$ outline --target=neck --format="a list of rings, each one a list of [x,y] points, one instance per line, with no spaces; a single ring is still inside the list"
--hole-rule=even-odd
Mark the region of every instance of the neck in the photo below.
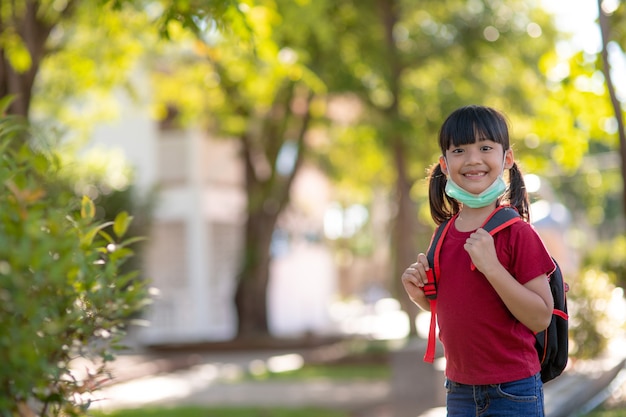
[[[465,206],[462,207],[455,222],[455,226],[459,231],[466,232],[475,230],[481,227],[489,216],[496,208],[496,203],[480,208],[472,208]]]

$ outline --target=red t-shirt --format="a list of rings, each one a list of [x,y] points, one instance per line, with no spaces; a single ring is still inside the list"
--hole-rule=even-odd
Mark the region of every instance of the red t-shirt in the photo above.
[[[512,315],[491,285],[480,271],[470,269],[471,260],[463,245],[472,232],[459,232],[453,223],[446,234],[440,254],[440,276],[437,300],[437,318],[446,359],[446,377],[458,383],[473,385],[482,385],[502,383],[527,378],[539,372],[540,365],[534,343],[534,333]],[[503,265],[522,285],[543,274],[548,275],[556,268],[541,239],[532,226],[525,222],[517,222],[495,234],[494,239],[497,256]]]

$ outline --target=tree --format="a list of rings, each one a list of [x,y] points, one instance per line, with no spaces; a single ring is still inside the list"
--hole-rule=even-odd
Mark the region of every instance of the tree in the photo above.
[[[617,132],[619,140],[619,151],[621,159],[621,171],[623,187],[623,206],[624,214],[626,217],[626,131],[624,125],[623,109],[617,96],[612,76],[609,60],[609,55],[608,46],[611,39],[611,28],[608,14],[603,5],[603,0],[598,0],[599,23],[601,32],[602,46],[601,52],[602,64],[602,68],[611,104],[617,124]]]
[[[577,50],[572,56],[563,56],[553,53],[543,58],[540,64],[542,72],[546,74],[550,95],[540,103],[538,114],[532,122],[532,129],[523,144],[530,151],[525,154],[525,161],[530,170],[544,175],[560,200],[571,212],[575,228],[583,230],[589,237],[580,241],[578,249],[582,254],[589,249],[589,238],[602,240],[613,238],[624,227],[624,197],[619,148],[619,117],[616,117],[605,75],[606,66],[603,62],[602,52],[593,54]],[[611,25],[612,53],[620,54],[618,44],[624,40],[622,26],[625,9],[619,6],[609,17]],[[560,34],[560,41],[568,41],[567,34]],[[578,239],[569,239],[570,243],[575,244]]]
[[[424,184],[425,168],[436,161],[440,152],[437,148],[437,131],[447,114],[461,105],[472,103],[486,104],[503,109],[519,127],[514,133],[521,136],[530,129],[530,121],[548,93],[539,64],[544,55],[551,51],[554,32],[547,15],[523,2],[413,2],[397,1],[341,2],[342,9],[349,9],[351,13],[336,13],[329,18],[336,26],[345,28],[344,33],[337,33],[337,48],[345,76],[331,81],[323,77],[333,94],[347,88],[358,96],[364,107],[361,123],[374,130],[379,151],[385,154],[393,174],[380,175],[379,179],[394,178],[392,201],[395,213],[391,246],[395,255],[389,277],[391,282],[399,284],[400,272],[414,261],[418,250],[424,250],[431,231]],[[397,286],[397,293],[405,308],[412,313],[415,309]],[[353,17],[339,22],[342,15]],[[361,139],[353,135],[355,143]]]
[[[268,27],[259,27],[266,32],[258,36],[253,50],[249,42],[225,60],[213,59],[215,66],[211,71],[223,79],[223,93],[232,95],[232,105],[227,111],[232,116],[222,121],[220,131],[237,133],[245,151],[247,189],[250,207],[246,230],[247,238],[246,253],[238,295],[242,328],[263,333],[267,331],[265,304],[265,289],[268,277],[268,250],[276,218],[288,200],[289,186],[304,155],[304,139],[311,117],[312,90],[322,86],[307,70],[280,61],[269,37]],[[125,81],[118,68],[128,68],[128,64],[105,66],[92,63],[123,59],[125,55],[106,52],[120,34],[120,26],[112,27],[108,18],[120,11],[145,10],[148,4],[162,11],[156,20],[158,32],[166,39],[174,39],[181,31],[189,31],[201,37],[212,30],[218,30],[232,47],[250,35],[248,24],[240,10],[246,9],[227,0],[206,2],[182,1],[127,1],[119,0],[88,2],[76,0],[63,3],[60,9],[56,3],[47,0],[29,1],[21,3],[3,3],[1,16],[7,16],[0,27],[10,41],[1,45],[2,71],[0,75],[0,95],[12,94],[15,98],[8,110],[11,114],[29,115],[35,83],[43,61],[55,52],[67,50],[68,42],[103,40],[99,37],[71,38],[80,33],[82,22],[93,22],[92,26],[111,32],[110,38],[102,48],[86,48],[83,55],[68,55],[58,68],[75,69],[69,73],[77,77],[70,83],[55,83],[55,74],[47,73],[39,89],[56,103],[81,96],[78,87],[84,79],[84,91],[91,91],[94,86],[107,88]],[[258,64],[265,68],[262,73],[275,81],[266,92],[244,91],[249,87],[234,76],[233,67],[242,63],[252,74]],[[283,158],[294,149],[293,172],[275,172],[266,178],[265,163],[273,167],[278,157]],[[266,124],[259,130],[240,131],[237,123],[243,116]],[[293,122],[284,125],[283,110],[292,116]],[[59,112],[59,107],[41,103],[51,112]],[[268,160],[259,163],[258,156],[265,154]],[[249,101],[259,98],[263,99],[258,105]],[[203,50],[214,54],[216,48]],[[60,36],[49,36],[56,30]],[[113,75],[105,71],[113,67]],[[257,20],[263,26],[269,22]],[[253,12],[265,9],[258,6]],[[259,78],[259,85],[266,80]]]
[[[296,51],[277,44],[274,37],[280,32],[273,25],[283,17],[270,5],[255,5],[246,12],[253,37],[249,42],[241,42],[239,38],[225,33],[207,34],[194,42],[193,53],[179,55],[178,62],[186,65],[162,65],[168,69],[155,75],[158,99],[162,105],[176,108],[182,116],[198,123],[191,115],[198,115],[209,131],[219,136],[236,140],[240,146],[245,175],[245,188],[247,199],[243,252],[234,300],[238,316],[238,338],[264,337],[269,336],[266,295],[269,279],[270,247],[277,219],[289,201],[290,187],[307,153],[307,137],[321,109],[317,96],[324,91],[324,87],[313,73],[301,63]],[[190,95],[182,98],[179,93],[180,79],[184,79]],[[198,92],[202,92],[202,101],[191,100]],[[170,55],[167,62],[175,62]],[[211,84],[206,80],[219,80]]]

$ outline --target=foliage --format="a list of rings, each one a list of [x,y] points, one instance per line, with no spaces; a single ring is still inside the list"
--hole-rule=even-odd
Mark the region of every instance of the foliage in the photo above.
[[[625,250],[626,240],[622,237],[618,237],[613,241],[601,244],[588,253],[585,259],[581,275],[572,279],[569,283],[571,290],[568,294],[568,306],[570,310],[570,339],[572,343],[570,353],[574,356],[581,358],[590,358],[595,357],[603,352],[607,346],[608,341],[622,334],[626,327],[626,322],[620,309],[624,302],[623,295]],[[616,284],[623,287],[616,287]]]
[[[56,148],[60,156],[62,168],[60,172],[60,180],[77,195],[85,195],[93,201],[95,208],[94,221],[112,224],[103,229],[106,233],[113,234],[112,223],[119,212],[128,212],[133,219],[129,227],[125,237],[130,238],[149,235],[158,193],[156,187],[145,193],[139,193],[134,183],[134,172],[122,151],[118,149],[104,149],[100,147],[96,147],[80,152],[76,151],[74,144],[63,144]],[[134,255],[127,260],[121,267],[121,271],[126,272],[140,270],[143,262],[142,256],[146,241],[140,241],[133,245]]]
[[[617,303],[623,303],[623,290],[626,285],[626,238],[621,235],[612,240],[598,244],[587,253],[583,261],[582,275],[569,284],[575,290],[568,292],[568,298],[571,309],[571,339],[573,343],[572,355],[582,358],[594,357],[603,352],[609,340],[622,334],[626,328],[626,323],[620,310],[616,310]]]
[[[551,50],[554,34],[548,16],[525,2],[428,2],[396,2],[398,20],[394,33],[402,72],[395,81],[392,77],[389,60],[384,58],[389,47],[382,42],[382,24],[374,4],[367,7],[346,1],[342,3],[341,12],[331,16],[332,22],[336,28],[349,27],[337,36],[337,55],[344,67],[343,79],[330,76],[325,81],[338,90],[349,88],[358,95],[365,107],[359,120],[359,128],[352,133],[353,145],[358,150],[367,136],[363,126],[368,126],[377,134],[376,143],[383,146],[372,150],[378,153],[389,147],[394,133],[402,136],[409,158],[411,176],[418,179],[424,177],[426,167],[435,161],[439,152],[436,145],[436,137],[439,126],[450,111],[463,104],[476,103],[492,105],[505,111],[519,128],[526,127],[539,102],[548,95],[538,62]],[[394,97],[393,83],[398,83],[398,92],[399,120],[389,120],[386,112]],[[394,176],[385,170],[394,170],[393,165],[387,165],[384,170],[374,170],[378,174],[383,171],[382,179],[389,180]],[[349,163],[351,155],[338,162],[350,169],[354,166],[361,167],[359,163]],[[516,54],[507,53],[514,46]],[[337,85],[338,80],[345,83],[341,86]]]
[[[55,153],[31,146],[28,129],[21,121],[5,116],[0,121],[0,144],[3,157],[0,161],[0,234],[0,315],[4,318],[0,333],[0,416],[23,415],[81,415],[90,404],[80,396],[96,389],[107,379],[106,363],[114,358],[130,316],[141,310],[148,301],[145,283],[136,280],[136,272],[120,273],[120,268],[133,254],[130,245],[138,239],[124,239],[132,219],[126,212],[119,213],[113,222],[107,223],[95,222],[95,205],[86,196],[80,202],[59,178],[59,158]],[[83,375],[77,364],[84,360],[91,361],[95,368]],[[106,226],[112,226],[111,234],[104,231]]]
[[[29,117],[34,85],[39,75],[41,66],[47,58],[65,50],[73,42],[90,45],[84,54],[74,54],[61,68],[68,71],[61,71],[60,82],[47,83],[56,94],[71,90],[75,93],[84,91],[83,100],[93,90],[100,92],[126,77],[138,50],[137,45],[147,45],[143,36],[133,36],[139,34],[147,34],[152,37],[169,38],[171,25],[179,26],[197,32],[207,27],[216,27],[245,36],[248,31],[237,3],[231,0],[178,0],[174,2],[165,0],[75,0],[59,2],[53,0],[6,1],[0,3],[0,60],[4,69],[0,76],[0,98],[12,93],[16,98],[8,109],[9,113]],[[88,83],[88,89],[80,88],[82,83]],[[101,65],[108,61],[113,65]]]
[[[140,100],[143,94],[142,87],[139,83],[129,81],[137,70],[140,59],[150,46],[159,42],[155,32],[144,29],[151,26],[151,21],[146,15],[126,6],[116,13],[105,7],[99,12],[95,11],[93,4],[89,5],[85,2],[76,7],[72,18],[59,20],[54,36],[48,40],[47,47],[51,51],[42,62],[35,86],[31,105],[33,116],[38,120],[44,119],[53,126],[64,126],[75,137],[84,132],[89,132],[95,123],[119,117],[118,98],[112,92],[124,91],[131,100]],[[59,102],[67,104],[59,106]]]
[[[615,121],[597,57],[580,52],[563,61],[555,56],[546,57],[541,64],[547,74],[551,94],[542,104],[541,113],[535,120],[534,129],[525,136],[522,143],[526,157],[525,161],[530,170],[548,176],[558,196],[572,212],[578,223],[587,223],[603,232],[616,234],[621,229],[610,226],[602,230],[602,225],[612,225],[621,218],[621,200],[622,189],[619,171],[618,140],[615,130]],[[587,186],[581,187],[581,182]]]
[[[626,321],[619,306],[624,304],[623,294],[626,283],[626,238],[621,235],[609,241],[601,242],[588,250],[583,259],[580,275],[567,279],[571,289],[568,294],[568,301],[570,312],[570,325],[571,355],[580,358],[592,358],[602,353],[606,348],[609,340],[622,334],[626,328]]]
[[[605,410],[603,409],[594,411],[586,415],[586,417],[626,417],[626,408],[620,408],[618,409],[611,409]]]
[[[608,274],[612,283],[622,288],[626,288],[626,237],[622,235],[609,241],[598,244],[585,258],[584,264],[589,267],[594,267]]]
[[[350,414],[346,412],[320,409],[302,408],[304,409],[277,409],[279,408],[266,409],[257,407],[253,408],[238,408],[234,407],[224,408],[179,407],[177,408],[149,408],[122,410],[116,411],[109,413],[93,413],[94,417],[169,417],[173,416],[180,417],[348,417]]]
[[[582,359],[586,359],[595,357],[606,349],[609,335],[602,331],[607,329],[601,324],[606,324],[610,318],[603,307],[609,301],[611,285],[608,281],[607,276],[596,270],[587,270],[578,277],[569,281],[568,285],[576,290],[568,292],[568,299],[570,343],[570,355]]]

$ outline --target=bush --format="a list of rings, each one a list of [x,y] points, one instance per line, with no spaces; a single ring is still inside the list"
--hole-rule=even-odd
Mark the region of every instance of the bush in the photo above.
[[[611,339],[618,337],[626,330],[626,323],[622,311],[624,305],[623,290],[626,279],[626,238],[619,236],[612,240],[599,244],[592,249],[585,257],[582,270],[580,275],[569,280],[571,290],[568,294],[568,306],[570,314],[570,329],[571,355],[583,359],[596,357],[604,352],[608,346]]]
[[[570,316],[570,355],[580,359],[586,359],[595,358],[606,350],[611,335],[610,326],[614,321],[607,312],[606,306],[610,301],[611,295],[614,287],[610,282],[606,273],[593,269],[584,269],[579,277],[568,282],[572,290],[567,294],[568,300],[568,308]]]
[[[0,120],[0,220],[0,314],[2,321],[0,328],[0,416],[81,416],[90,405],[86,395],[107,378],[106,363],[114,358],[113,352],[118,348],[129,318],[140,310],[148,302],[146,285],[136,278],[136,272],[120,273],[120,266],[134,254],[128,246],[137,239],[123,240],[132,218],[123,212],[110,223],[94,222],[94,205],[88,198],[78,199],[59,179],[59,164],[54,152],[34,148],[28,140],[28,126],[15,119],[3,116]],[[83,358],[97,365],[90,373],[81,376],[73,365]],[[103,232],[107,226],[112,226],[113,233]]]

